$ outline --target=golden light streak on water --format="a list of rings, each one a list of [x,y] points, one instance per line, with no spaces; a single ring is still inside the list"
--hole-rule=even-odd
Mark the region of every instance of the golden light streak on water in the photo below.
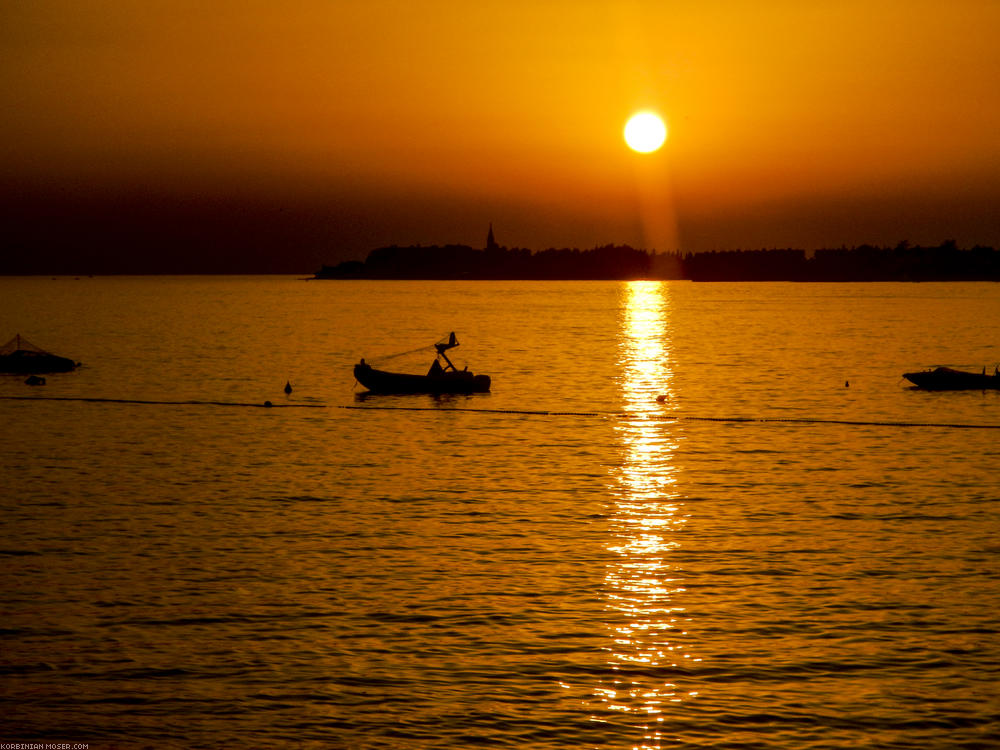
[[[608,710],[633,717],[643,733],[643,748],[661,748],[663,739],[658,727],[670,705],[690,697],[665,676],[695,658],[677,638],[685,633],[685,614],[680,598],[684,591],[682,574],[671,561],[671,554],[681,546],[678,535],[687,519],[677,491],[674,456],[680,441],[677,424],[657,419],[673,400],[670,303],[669,286],[663,282],[635,281],[625,286],[619,342],[620,388],[626,418],[616,425],[621,448],[621,464],[614,473],[614,504],[611,514],[612,535],[606,547],[611,556],[606,573],[605,598],[609,624],[608,664],[619,677],[594,689],[594,701],[606,718]]]

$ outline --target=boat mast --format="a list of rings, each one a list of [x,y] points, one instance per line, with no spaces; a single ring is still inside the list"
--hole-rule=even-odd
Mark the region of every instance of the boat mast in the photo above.
[[[448,367],[457,373],[457,369],[445,353],[446,350],[453,348],[459,345],[454,332],[451,332],[448,341],[445,343],[437,343],[434,345],[438,355],[442,357],[447,363]]]

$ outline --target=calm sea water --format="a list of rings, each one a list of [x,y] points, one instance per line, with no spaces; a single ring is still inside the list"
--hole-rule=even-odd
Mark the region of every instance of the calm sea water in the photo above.
[[[0,339],[18,333],[85,366],[32,389],[15,376],[0,376],[0,561],[0,739],[88,743],[90,748],[469,748],[871,748],[997,747],[1000,728],[1000,431],[955,425],[1000,425],[1000,392],[925,393],[908,389],[900,373],[941,363],[977,369],[999,363],[1000,284],[820,284],[307,282],[292,278],[182,278],[0,279]],[[456,363],[493,376],[493,393],[464,397],[358,397],[350,367],[361,357],[393,369],[423,372],[432,353],[385,358],[435,341],[454,329]]]

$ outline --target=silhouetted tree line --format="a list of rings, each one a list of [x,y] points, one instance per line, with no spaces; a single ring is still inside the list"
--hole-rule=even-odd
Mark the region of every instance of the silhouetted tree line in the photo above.
[[[718,251],[699,253],[650,253],[627,246],[605,245],[588,250],[552,248],[536,252],[521,248],[496,247],[483,250],[461,245],[435,246],[386,247],[373,250],[364,261],[348,261],[335,266],[323,266],[315,277],[321,279],[477,279],[622,280],[648,278],[708,281],[925,281],[1000,280],[1000,253],[991,247],[958,248],[953,240],[934,247],[911,246],[907,241],[889,249],[865,245],[853,248],[821,249],[810,254],[800,249],[773,249]]]
[[[606,245],[588,250],[552,248],[536,252],[527,249],[499,247],[483,250],[460,245],[442,246],[384,247],[371,251],[365,261],[348,261],[335,266],[323,266],[315,278],[334,279],[549,279],[584,280],[650,278],[653,267],[652,256],[645,251],[625,246]]]
[[[788,249],[713,252],[687,255],[684,259],[684,277],[694,280],[720,281],[947,281],[983,280],[1000,281],[1000,254],[994,248],[977,246],[969,250],[959,249],[953,239],[931,247],[912,246],[905,240],[892,249],[865,245],[852,248],[824,249],[816,250],[810,257],[804,250]]]

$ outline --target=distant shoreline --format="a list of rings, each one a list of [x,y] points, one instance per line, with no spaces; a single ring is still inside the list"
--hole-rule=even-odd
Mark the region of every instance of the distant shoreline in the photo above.
[[[385,247],[371,251],[365,261],[347,261],[333,266],[325,265],[311,278],[318,280],[630,280],[639,279],[719,281],[876,282],[881,281],[1000,281],[1000,252],[991,247],[958,248],[952,240],[933,247],[912,246],[904,242],[890,249],[864,245],[852,248],[820,249],[810,252],[800,249],[775,249],[720,251],[697,253],[652,253],[631,247],[608,245],[586,250],[562,248],[535,252],[521,248],[491,247],[479,250],[465,245]]]

